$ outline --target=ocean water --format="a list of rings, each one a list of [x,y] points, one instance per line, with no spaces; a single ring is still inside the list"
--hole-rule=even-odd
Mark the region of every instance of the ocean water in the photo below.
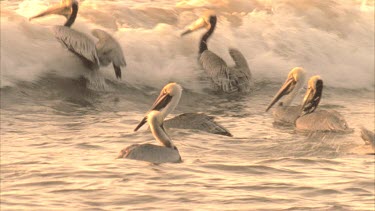
[[[93,74],[83,66],[81,61],[60,45],[51,33],[51,26],[64,23],[64,17],[53,16],[29,22],[27,18],[59,1],[1,0],[1,129],[0,133],[1,141],[1,210],[375,210],[375,163],[373,155],[368,155],[360,135],[360,125],[374,131],[375,123],[374,40],[374,1],[336,0],[319,1],[311,0],[209,0],[205,1],[191,0],[172,1],[162,0],[99,1],[81,0],[79,14],[73,28],[89,34],[92,29],[99,28],[110,32],[120,43],[128,65],[123,70],[123,80],[116,80],[111,66],[102,68],[98,75],[106,84],[102,88],[90,87],[86,80]],[[164,85],[170,82],[178,82],[184,89],[181,101],[171,116],[187,112],[203,112],[212,116],[232,133],[234,137],[226,137],[193,130],[171,129],[168,132],[180,152],[183,162],[176,164],[156,164],[124,159],[115,159],[119,151],[129,145],[139,143],[156,143],[148,129],[132,132]],[[296,66],[304,66],[309,77],[318,74],[323,78],[325,86],[320,108],[337,110],[343,115],[354,132],[348,134],[328,133],[301,133],[290,127],[274,125],[272,114],[263,112],[291,69]],[[238,48],[247,59],[257,87],[252,93],[231,96],[213,93],[197,62],[198,41],[203,30],[182,38],[179,33],[207,9],[215,10],[218,16],[217,28],[207,47],[233,65],[227,50],[231,47]],[[300,103],[302,96],[298,96],[295,103]]]

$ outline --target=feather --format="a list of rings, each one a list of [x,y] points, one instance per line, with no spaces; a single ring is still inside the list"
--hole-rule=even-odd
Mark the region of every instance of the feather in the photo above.
[[[177,163],[181,162],[181,158],[179,153],[178,150],[165,147],[151,144],[134,144],[120,151],[120,155],[116,158],[124,158],[136,160],[140,160],[153,163]]]
[[[219,89],[227,93],[237,92],[238,90],[235,83],[235,79],[231,78],[230,71],[231,71],[228,67],[224,60],[223,60],[218,56],[212,52],[208,50],[205,50],[201,55],[199,59],[200,62],[203,68],[207,74],[213,82],[215,86],[219,87]]]
[[[90,64],[91,68],[95,69],[99,68],[99,64],[100,64],[96,49],[95,44],[88,36],[82,33],[68,27],[62,26],[56,26],[52,28],[55,36],[64,46],[77,55],[87,64]]]
[[[165,121],[164,124],[166,127],[171,128],[190,129],[194,129],[204,131],[210,133],[228,136],[232,136],[232,134],[226,129],[222,126],[216,122],[214,121],[214,117],[208,116],[202,113],[186,113],[179,115]]]
[[[236,64],[234,67],[228,67],[224,60],[212,52],[208,50],[204,51],[200,56],[199,60],[203,68],[216,86],[221,90],[227,93],[238,92],[245,92],[249,91],[252,85],[251,74],[246,61],[242,54],[238,50],[234,49],[230,49],[230,54],[234,60]]]
[[[307,114],[298,118],[296,121],[296,127],[298,130],[321,131],[346,132],[350,132],[353,130],[349,128],[347,123],[342,115],[338,112],[334,110],[319,110],[312,113]]]
[[[99,39],[97,43],[96,42],[96,47],[98,54],[99,60],[101,61],[101,65],[104,66],[108,65],[111,61],[115,66],[119,67],[122,66],[126,66],[126,62],[123,53],[122,49],[120,45],[111,35],[104,31],[99,29],[95,29],[91,32],[95,37]]]

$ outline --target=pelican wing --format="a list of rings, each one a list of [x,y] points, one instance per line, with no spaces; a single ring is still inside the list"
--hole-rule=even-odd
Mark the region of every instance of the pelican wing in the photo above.
[[[199,60],[202,66],[202,67],[213,82],[215,86],[216,86],[221,90],[227,93],[235,92],[239,90],[237,86],[237,80],[238,80],[235,75],[231,74],[231,70],[227,65],[224,60],[223,60],[218,56],[212,52],[208,50],[206,50],[200,55]]]
[[[230,56],[231,56],[235,63],[235,67],[240,69],[244,68],[249,70],[248,73],[246,73],[250,78],[251,76],[251,75],[247,61],[243,55],[238,49],[230,48],[229,51]]]
[[[235,63],[235,66],[230,70],[232,70],[231,74],[235,75],[235,77],[231,77],[237,80],[236,81],[237,86],[241,92],[248,91],[249,91],[252,85],[252,76],[247,62],[245,58],[242,53],[238,50],[230,47],[229,52],[230,56],[231,56]]]
[[[353,131],[348,127],[347,123],[342,115],[338,112],[334,110],[320,110],[312,113],[307,114],[298,118],[296,121],[296,125],[297,129],[301,130],[310,131],[323,131],[344,132],[348,132]]]
[[[97,69],[98,68],[100,63],[99,60],[96,49],[95,44],[88,36],[82,33],[68,27],[62,26],[55,26],[53,29],[56,38],[68,49],[72,52],[77,55],[88,65],[93,69]]]
[[[96,47],[98,54],[99,59],[102,66],[107,66],[108,64],[112,62],[115,72],[117,78],[121,78],[121,66],[126,66],[126,62],[123,53],[122,49],[120,45],[111,35],[104,31],[99,29],[96,29],[92,31],[93,35],[98,38],[99,41],[96,43]]]
[[[210,133],[228,136],[232,136],[232,134],[226,129],[222,126],[216,122],[214,121],[214,117],[208,116],[204,114],[200,113],[185,113],[180,115],[179,115],[164,122],[164,126],[168,128],[169,128],[192,129],[204,131]]]

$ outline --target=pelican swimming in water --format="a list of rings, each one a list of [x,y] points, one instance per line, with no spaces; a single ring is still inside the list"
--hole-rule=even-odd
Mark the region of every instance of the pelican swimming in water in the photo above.
[[[347,123],[343,116],[338,112],[334,110],[316,110],[320,102],[322,96],[323,88],[323,81],[319,75],[310,78],[308,82],[308,88],[304,97],[303,102],[301,108],[301,116],[296,119],[295,125],[298,130],[309,131],[321,131],[344,132],[350,132],[353,130],[349,128]]]
[[[121,150],[117,158],[124,158],[136,160],[140,160],[155,163],[174,163],[181,162],[181,157],[177,148],[172,141],[164,129],[163,124],[164,118],[162,112],[153,110],[147,114],[146,118],[152,133],[154,137],[162,146],[150,144],[135,144],[125,148]],[[163,101],[159,102],[163,104]]]
[[[340,131],[344,132],[351,131],[348,126],[343,116],[335,110],[314,110],[317,108],[321,98],[323,89],[323,81],[320,76],[312,76],[308,82],[308,88],[303,101],[302,105],[296,106],[290,106],[293,100],[303,86],[305,79],[305,71],[300,67],[296,67],[289,72],[288,77],[269,105],[266,110],[267,111],[280,100],[283,98],[283,101],[279,103],[272,113],[276,122],[281,123],[294,124],[297,130],[312,131],[334,131],[338,132]]]
[[[304,69],[300,67],[295,67],[290,71],[286,80],[277,93],[271,102],[267,107],[266,112],[280,100],[282,100],[273,110],[273,116],[276,123],[289,124],[294,124],[296,120],[300,115],[301,105],[295,106],[291,106],[291,104],[303,86],[305,82],[306,73]]]
[[[28,19],[30,20],[48,15],[55,14],[66,16],[67,20],[63,26],[57,26],[53,27],[53,31],[56,38],[68,49],[76,55],[92,70],[98,70],[100,66],[107,66],[112,62],[116,77],[117,78],[121,78],[121,67],[127,65],[121,48],[118,42],[113,37],[103,30],[95,29],[91,32],[98,40],[97,44],[88,36],[85,34],[70,28],[74,23],[78,13],[79,6],[77,0],[62,0],[60,4],[49,7],[48,9]]]
[[[233,136],[230,132],[222,126],[214,121],[214,117],[208,116],[202,113],[184,113],[179,115],[165,121],[164,126],[168,128],[193,129],[215,134],[229,136]],[[155,110],[160,111],[164,119],[168,114],[172,112],[177,105],[181,97],[182,93],[182,87],[175,83],[170,83],[164,87],[159,96],[149,111]],[[146,116],[135,129],[136,132],[142,125],[146,123],[147,119]]]
[[[201,28],[206,27],[208,30],[202,37],[200,41],[199,52],[199,62],[202,66],[205,71],[212,81],[214,85],[217,89],[222,91],[226,93],[241,92],[246,92],[250,90],[253,86],[252,77],[248,64],[245,58],[239,50],[233,48],[229,49],[229,53],[235,62],[235,66],[229,67],[224,60],[214,53],[208,49],[207,45],[207,41],[214,31],[216,26],[217,18],[215,14],[211,11],[208,11],[185,31],[180,35],[183,36]]]
[[[134,130],[135,132],[142,127],[147,121],[151,131],[157,141],[162,144],[162,146],[147,144],[134,144],[120,151],[118,158],[126,158],[151,162],[155,163],[176,162],[180,162],[181,160],[178,150],[164,129],[164,120],[168,114],[172,112],[179,103],[182,93],[182,87],[176,83],[168,83],[162,90],[145,117],[139,123]],[[205,126],[209,125],[210,130],[218,130],[224,133],[223,130],[227,133],[226,135],[231,134],[224,128],[222,128],[213,121],[212,118],[208,117],[203,114],[188,113],[177,116],[175,121],[172,117],[169,127],[186,128],[192,128],[188,126],[186,127],[180,125],[187,124],[194,124],[196,119],[200,126]],[[192,117],[192,121],[189,117]],[[212,126],[216,124],[216,127]]]
[[[126,158],[151,162],[155,163],[176,162],[180,162],[181,160],[178,150],[166,132],[163,125],[164,120],[169,113],[173,111],[179,102],[181,97],[182,91],[182,87],[175,83],[170,83],[165,86],[160,93],[160,94],[153,104],[147,115],[142,120],[133,131],[137,131],[141,127],[147,122],[155,139],[160,142],[164,146],[160,146],[149,144],[138,144],[132,145],[122,150],[117,158]]]

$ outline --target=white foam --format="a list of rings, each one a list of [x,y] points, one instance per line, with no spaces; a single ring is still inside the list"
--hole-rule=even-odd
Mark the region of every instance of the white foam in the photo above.
[[[121,43],[128,66],[123,70],[123,82],[134,84],[160,87],[170,81],[177,81],[185,87],[200,90],[203,86],[198,78],[204,74],[197,63],[198,42],[204,31],[193,33],[183,38],[179,36],[184,27],[196,18],[207,8],[216,9],[218,16],[218,23],[214,34],[208,43],[209,49],[225,59],[228,64],[233,64],[228,53],[228,47],[238,48],[246,57],[256,80],[284,81],[289,70],[296,66],[304,67],[310,76],[318,74],[323,77],[326,86],[354,89],[363,88],[374,89],[374,10],[369,9],[363,10],[360,1],[349,1],[331,0],[318,2],[307,0],[296,3],[291,0],[268,1],[242,0],[229,1],[211,0],[202,5],[196,1],[181,1],[176,4],[158,4],[154,0],[152,4],[132,2],[132,6],[122,13],[124,6],[121,1],[104,2],[98,2],[86,0],[82,4],[78,18],[73,28],[89,34],[92,28],[101,28],[109,32]],[[24,80],[31,81],[52,70],[63,77],[82,74],[85,70],[80,61],[62,47],[53,37],[48,30],[49,26],[65,22],[63,18],[51,17],[30,23],[26,20],[2,19],[2,38],[1,43],[2,63],[1,86],[9,85],[15,82]],[[112,66],[101,68],[104,77],[115,80]],[[25,8],[31,1],[23,1],[17,13],[33,14]],[[40,7],[47,6],[43,1]]]

